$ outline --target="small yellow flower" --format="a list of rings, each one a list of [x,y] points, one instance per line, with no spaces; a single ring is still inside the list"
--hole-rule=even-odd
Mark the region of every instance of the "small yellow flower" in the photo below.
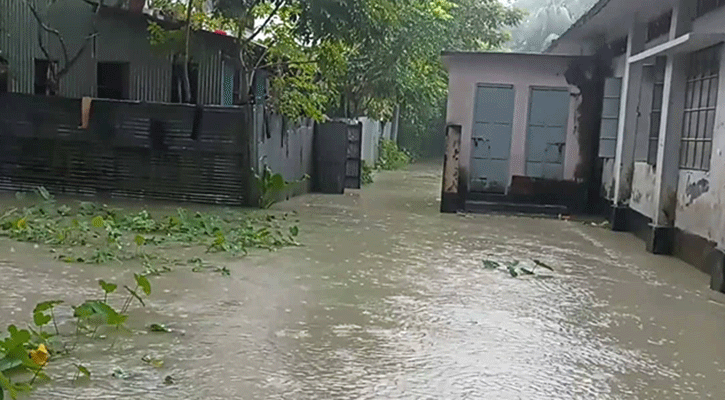
[[[50,355],[47,349],[44,344],[40,344],[36,350],[31,350],[30,357],[34,362],[40,366],[44,366],[48,361]]]

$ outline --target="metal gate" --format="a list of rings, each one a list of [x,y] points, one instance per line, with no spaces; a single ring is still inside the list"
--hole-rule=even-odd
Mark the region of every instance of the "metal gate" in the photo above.
[[[557,88],[533,88],[531,93],[528,128],[527,145],[526,175],[532,177],[559,180],[563,179],[565,153],[566,153],[566,134],[569,116],[570,95],[567,89]]]
[[[514,89],[512,85],[500,85],[478,84],[476,94],[471,148],[470,185],[470,190],[476,192],[504,192],[508,183],[509,173],[509,163],[514,107]]]
[[[362,123],[358,122],[357,124],[347,124],[347,137],[348,137],[346,166],[345,187],[348,188],[357,189],[361,188],[361,174],[362,128]]]

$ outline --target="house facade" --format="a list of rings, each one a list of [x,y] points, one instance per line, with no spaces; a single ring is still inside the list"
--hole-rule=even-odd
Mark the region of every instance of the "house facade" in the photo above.
[[[71,58],[85,45],[84,50],[65,76],[60,79],[57,95],[74,98],[84,97],[105,98],[154,102],[179,102],[183,97],[183,60],[176,60],[171,54],[152,47],[149,40],[148,26],[152,22],[177,30],[179,25],[133,9],[105,6],[96,12],[97,3],[81,0],[59,0],[51,4],[37,0],[30,0],[47,26],[58,31],[62,37],[67,50],[63,51],[60,42],[56,36],[40,28],[25,0],[0,0],[0,59],[6,72],[4,90],[15,93],[46,94],[48,63],[56,63],[58,69],[64,68],[64,52]],[[192,40],[190,71],[191,102],[209,105],[232,105],[239,96],[241,82],[240,75],[239,50],[235,38],[205,31],[195,31]],[[40,35],[45,50],[38,44]]]
[[[462,209],[473,211],[518,211],[524,208],[543,213],[564,213],[570,211],[585,211],[593,206],[590,201],[590,185],[594,182],[593,143],[599,124],[591,125],[592,104],[599,102],[600,94],[595,90],[591,90],[590,79],[579,71],[586,65],[579,56],[551,54],[509,53],[464,53],[443,53],[443,60],[449,74],[449,94],[447,108],[447,125],[459,130],[458,191]]]
[[[444,178],[444,200],[454,194],[466,203],[477,192],[502,192],[501,202],[512,196],[521,177],[543,179],[546,186],[555,187],[562,181],[585,182],[589,204],[599,203],[601,208],[593,207],[588,211],[607,210],[613,230],[634,232],[645,241],[648,252],[678,256],[711,275],[713,289],[725,292],[725,106],[725,0],[672,0],[650,1],[600,0],[541,55],[507,54],[443,55],[449,70],[448,135],[449,147],[444,176],[458,181],[457,188]],[[558,96],[538,93],[539,86],[560,91]],[[460,166],[457,177],[450,165]],[[563,145],[561,155],[551,150]]]
[[[725,133],[725,78],[725,62],[725,0],[665,0],[656,2],[601,0],[546,51],[551,54],[572,54],[591,56],[613,47],[621,49],[608,62],[612,72],[605,82],[599,152],[602,169],[602,192],[612,207],[612,229],[633,231],[645,239],[649,251],[660,254],[674,254],[712,274],[712,289],[724,290],[722,249],[725,248]]]

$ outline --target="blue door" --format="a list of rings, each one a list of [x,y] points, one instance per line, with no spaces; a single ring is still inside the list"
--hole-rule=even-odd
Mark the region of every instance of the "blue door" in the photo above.
[[[470,190],[476,192],[505,192],[509,176],[509,164],[514,107],[514,90],[512,85],[496,85],[478,84],[476,94],[471,149]]]
[[[558,180],[563,180],[564,162],[566,150],[566,135],[569,117],[570,95],[567,89],[553,88],[534,88],[531,93],[527,141],[526,175],[530,177]]]

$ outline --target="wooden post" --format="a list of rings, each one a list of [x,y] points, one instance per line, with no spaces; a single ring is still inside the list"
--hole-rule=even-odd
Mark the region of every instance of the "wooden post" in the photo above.
[[[440,209],[442,213],[454,213],[462,209],[462,200],[459,191],[459,165],[461,149],[461,133],[462,129],[460,125],[448,125],[446,129],[446,149],[443,168],[443,180],[441,200],[441,205]]]

